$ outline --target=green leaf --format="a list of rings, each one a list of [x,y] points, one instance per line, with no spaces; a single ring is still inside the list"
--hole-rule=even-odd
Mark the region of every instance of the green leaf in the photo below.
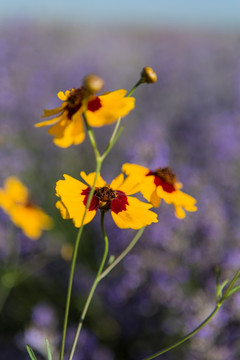
[[[216,295],[218,299],[221,298],[222,298],[222,292],[225,286],[228,284],[229,280],[225,280],[222,284],[218,285],[217,286],[216,291]]]
[[[48,360],[52,360],[51,350],[50,349],[50,345],[48,339],[46,339],[46,344],[47,352]]]
[[[29,355],[31,359],[32,360],[37,360],[37,359],[33,351],[29,345],[26,345],[27,350]]]
[[[229,291],[228,296],[228,297],[239,291],[240,291],[240,285],[239,285],[235,287]]]

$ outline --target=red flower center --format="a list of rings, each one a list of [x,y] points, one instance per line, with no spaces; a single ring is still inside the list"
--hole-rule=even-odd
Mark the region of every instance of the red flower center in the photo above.
[[[106,186],[94,189],[94,194],[89,207],[89,211],[96,210],[98,209],[106,211],[110,210],[117,214],[122,211],[126,211],[126,205],[130,205],[128,203],[127,197],[125,193],[119,190],[114,190],[110,188],[110,185],[106,185]],[[86,206],[88,198],[90,191],[90,187],[87,187],[87,188],[83,190],[81,194],[85,196],[83,202],[85,206]]]
[[[94,99],[89,101],[88,104],[88,110],[94,112],[98,110],[102,107],[101,101],[100,101],[99,97],[95,97]]]
[[[176,176],[172,171],[170,168],[166,167],[167,168],[159,168],[155,171],[151,171],[151,169],[147,175],[146,173],[146,176],[153,175],[154,177],[154,182],[156,186],[161,186],[165,192],[171,193],[175,191]]]
[[[100,108],[102,107],[101,101],[100,101],[99,97],[96,97],[92,95],[89,96],[89,93],[87,89],[83,87],[75,89],[73,89],[67,99],[67,103],[66,108],[68,118],[71,119],[74,114],[81,108],[83,99],[89,99],[87,107],[89,111],[95,112],[96,111]]]
[[[75,89],[72,90],[68,98],[67,99],[67,104],[66,109],[68,118],[71,119],[74,114],[79,110],[82,105],[82,101],[83,99],[86,95],[86,91],[82,86],[81,88]]]

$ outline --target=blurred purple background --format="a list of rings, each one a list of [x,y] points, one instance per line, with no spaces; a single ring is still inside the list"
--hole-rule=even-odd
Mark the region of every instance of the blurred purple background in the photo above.
[[[231,278],[240,265],[240,223],[239,219],[240,163],[240,38],[238,33],[197,30],[130,29],[101,27],[97,30],[86,26],[79,27],[67,25],[42,25],[29,21],[1,26],[0,51],[0,167],[0,185],[8,175],[17,175],[31,190],[34,198],[55,220],[56,226],[52,232],[45,233],[39,241],[33,242],[23,236],[20,230],[13,229],[4,213],[0,212],[0,243],[2,300],[0,354],[1,359],[28,359],[24,343],[31,345],[40,359],[44,358],[46,336],[57,357],[61,333],[70,264],[60,257],[61,246],[66,243],[74,244],[76,232],[70,221],[63,221],[55,207],[55,183],[65,173],[78,178],[80,170],[94,171],[93,154],[88,140],[79,146],[63,149],[55,147],[45,128],[37,129],[32,125],[39,121],[44,109],[50,109],[59,105],[56,95],[58,91],[79,86],[85,74],[96,73],[105,79],[105,91],[124,88],[129,90],[136,82],[143,67],[152,66],[159,76],[155,85],[143,85],[135,92],[136,108],[122,123],[126,129],[103,166],[102,175],[108,182],[118,174],[123,162],[134,162],[151,167],[171,166],[184,186],[183,190],[195,197],[198,202],[198,212],[188,214],[184,220],[175,219],[172,206],[162,204],[158,210],[159,222],[148,228],[137,245],[119,267],[114,270],[99,286],[85,323],[75,360],[139,360],[173,343],[200,323],[211,311],[215,304],[215,265],[222,268],[221,281]],[[208,360],[237,360],[240,356],[239,334],[240,320],[240,297],[237,293],[233,298],[227,301],[211,323],[193,339],[179,348],[163,355],[161,359]],[[75,278],[67,348],[69,349],[81,310],[97,269],[103,249],[98,217],[87,228],[80,247],[79,261]],[[118,255],[130,241],[134,233],[117,229],[109,217],[107,224],[111,254]],[[96,129],[96,136],[103,149],[113,127]],[[24,265],[24,271],[17,284],[11,290],[11,270]]]

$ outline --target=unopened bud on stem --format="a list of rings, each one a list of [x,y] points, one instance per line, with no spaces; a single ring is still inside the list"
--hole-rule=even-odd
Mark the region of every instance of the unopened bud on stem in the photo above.
[[[144,83],[155,83],[157,80],[157,75],[154,70],[150,67],[144,67],[141,73],[141,82]]]
[[[101,79],[98,75],[92,74],[91,74],[87,76],[83,79],[83,84],[86,89],[91,93],[95,93],[100,91],[103,87],[104,86],[104,82],[102,78]]]

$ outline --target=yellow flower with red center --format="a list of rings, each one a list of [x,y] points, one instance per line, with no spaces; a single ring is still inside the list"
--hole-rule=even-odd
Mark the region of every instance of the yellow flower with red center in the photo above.
[[[31,201],[27,188],[22,184],[18,178],[12,176],[12,177],[7,178],[4,184],[4,188],[0,188],[0,207],[7,213],[14,224],[22,229],[26,236],[34,240],[38,239],[41,235],[43,230],[48,230],[52,228],[53,222],[51,218]]]
[[[126,228],[139,229],[154,222],[158,222],[156,214],[149,210],[152,206],[151,204],[142,202],[136,198],[131,196],[139,191],[139,187],[135,180],[129,178],[125,179],[123,174],[119,174],[110,184],[106,183],[100,175],[98,175],[92,200],[83,223],[85,224],[89,223],[95,216],[97,209],[104,211],[110,210],[113,219],[116,225],[120,228]],[[61,199],[56,203],[56,207],[60,210],[61,214],[64,219],[72,219],[76,227],[81,227],[83,216],[85,211],[88,198],[95,176],[95,172],[88,174],[81,172],[81,177],[86,183],[86,184],[68,175],[64,175],[65,180],[59,180],[56,185],[56,195]]]
[[[175,213],[176,217],[181,218],[185,218],[185,211],[195,212],[197,209],[196,205],[196,200],[191,196],[181,191],[182,185],[181,183],[177,181],[176,175],[168,167],[164,168],[159,168],[153,171],[145,167],[134,164],[125,163],[121,170],[131,178],[139,179],[138,180],[140,183],[140,190],[145,199],[151,203],[155,207],[159,206],[162,198],[167,204],[173,204],[175,208]]]
[[[59,99],[63,101],[60,107],[50,110],[44,110],[44,114],[42,117],[44,118],[56,115],[53,119],[44,121],[34,125],[37,127],[47,126],[51,125],[48,131],[48,133],[54,136],[53,142],[59,147],[66,148],[72,145],[80,144],[85,139],[84,124],[81,116],[86,106],[86,115],[89,125],[95,127],[101,127],[105,125],[111,124],[116,121],[119,117],[124,117],[134,108],[135,100],[133,97],[125,97],[127,91],[122,89],[104,94],[100,96],[96,96],[90,93],[85,87],[75,89],[67,90],[64,94],[61,90],[58,94]]]

